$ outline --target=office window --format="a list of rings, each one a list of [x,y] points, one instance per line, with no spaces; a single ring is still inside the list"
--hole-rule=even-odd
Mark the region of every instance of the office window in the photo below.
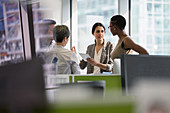
[[[19,4],[17,1],[5,0],[1,0],[0,3],[0,66],[3,65],[16,63],[24,61],[23,46],[22,38],[21,27],[20,17],[19,8]]]
[[[165,31],[169,30],[170,28],[170,19],[164,19],[164,27]]]
[[[155,30],[161,31],[162,30],[163,20],[159,17],[161,16],[157,16],[156,18],[155,16],[154,22],[155,26]]]
[[[161,13],[162,9],[161,5],[162,7],[162,4],[160,3],[155,3],[154,6],[155,11],[153,12],[157,13]]]
[[[94,23],[99,22],[103,23],[106,29],[105,39],[108,41],[113,41],[111,42],[116,43],[117,39],[111,35],[110,31],[107,27],[109,26],[109,22],[111,17],[116,14],[118,14],[118,0],[78,0],[77,5],[78,3],[78,51],[81,52],[86,52],[87,46],[93,43],[95,39],[91,32],[92,27]]]
[[[147,23],[148,31],[152,31],[154,27],[153,24],[152,16],[148,16]]]
[[[149,3],[147,5],[147,10],[148,12],[152,12],[152,5],[153,4]]]
[[[170,12],[169,14],[170,9],[169,4],[165,4],[164,3],[163,8],[164,15],[170,16]]]
[[[170,30],[169,25],[170,27],[170,9],[169,11],[170,4],[170,0],[136,0],[131,2],[131,35],[133,40],[134,38],[134,41],[146,48],[150,54],[155,55],[170,55],[170,49],[166,49],[169,48],[170,48],[169,40],[170,34],[169,35]]]

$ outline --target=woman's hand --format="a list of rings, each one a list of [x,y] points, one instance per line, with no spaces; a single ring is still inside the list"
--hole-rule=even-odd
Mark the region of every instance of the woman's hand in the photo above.
[[[74,45],[71,49],[71,51],[72,51],[76,54],[77,54],[75,46]]]
[[[88,58],[86,59],[88,63],[89,63],[93,66],[96,66],[104,70],[107,70],[107,64],[104,64],[96,62],[93,58]]]
[[[96,66],[97,64],[97,62],[92,58],[88,58],[86,59],[88,63],[89,63],[93,66]]]

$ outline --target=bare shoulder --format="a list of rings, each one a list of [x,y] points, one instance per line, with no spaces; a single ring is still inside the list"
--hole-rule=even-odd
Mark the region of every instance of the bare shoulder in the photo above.
[[[130,37],[126,37],[123,42],[124,44],[125,49],[126,48],[130,48],[133,49],[136,45],[136,44]]]
[[[132,42],[134,41],[130,38],[132,37],[127,36],[126,38],[125,36],[124,42]]]

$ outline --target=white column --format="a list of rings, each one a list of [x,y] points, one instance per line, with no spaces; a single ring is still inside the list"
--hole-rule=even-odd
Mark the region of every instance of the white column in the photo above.
[[[27,12],[26,7],[25,5],[21,5],[21,9],[22,19],[22,23],[21,23],[23,26],[23,39],[25,48],[24,46],[24,48],[26,60],[28,60],[32,59],[31,52],[30,38],[29,29],[28,20],[28,16]]]
[[[118,5],[119,5],[118,9],[118,13],[125,17],[126,19],[126,25],[125,30],[129,35],[130,33],[129,34],[130,31],[130,27],[129,29],[130,25],[130,20],[129,22],[130,18],[130,17],[129,13],[130,15],[129,7],[129,0],[118,0]]]

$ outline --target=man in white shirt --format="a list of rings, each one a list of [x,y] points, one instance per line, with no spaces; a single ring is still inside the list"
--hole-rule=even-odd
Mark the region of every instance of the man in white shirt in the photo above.
[[[80,74],[80,68],[78,63],[78,59],[75,53],[72,51],[64,48],[68,42],[70,33],[68,27],[64,25],[58,25],[54,27],[53,31],[53,35],[54,39],[56,42],[56,43],[53,48],[48,51],[49,55],[50,53],[52,58],[51,61],[51,63],[56,63],[58,67],[58,69],[57,73],[60,74]]]

